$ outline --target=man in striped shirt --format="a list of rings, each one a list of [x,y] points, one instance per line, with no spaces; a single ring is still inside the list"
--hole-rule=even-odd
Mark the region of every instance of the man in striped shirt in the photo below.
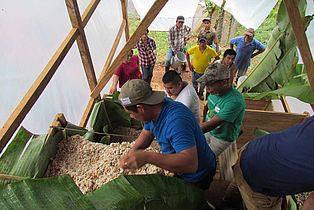
[[[179,51],[184,52],[186,43],[189,39],[189,35],[191,32],[191,28],[188,26],[184,25],[184,17],[182,16],[178,16],[176,21],[176,25],[172,27],[169,29],[168,38],[168,42],[169,48],[165,64],[165,69],[167,72],[170,68],[172,56],[173,56]]]
[[[138,50],[139,54],[140,63],[142,71],[142,79],[148,83],[150,85],[152,77],[153,77],[153,71],[156,60],[156,46],[155,42],[152,38],[148,37],[148,34],[149,30],[147,29],[146,33],[142,35],[136,46]]]

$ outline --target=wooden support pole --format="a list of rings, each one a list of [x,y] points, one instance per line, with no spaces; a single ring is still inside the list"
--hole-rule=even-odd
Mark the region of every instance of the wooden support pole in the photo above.
[[[77,28],[73,28],[69,33],[65,39],[61,44],[57,50],[32,85],[28,91],[19,103],[4,125],[0,130],[0,152],[1,152],[23,120],[32,107],[36,102],[44,90],[56,71],[73,44],[79,34],[79,30]],[[92,1],[84,13],[83,18],[83,26],[85,26],[90,18],[96,7],[99,1]]]
[[[79,35],[76,41],[78,46],[85,72],[91,92],[94,89],[97,83],[96,77],[90,52],[89,49],[86,37],[82,23],[81,16],[79,10],[78,5],[76,0],[66,0],[66,3],[68,12],[71,22],[73,28],[77,28],[79,31]]]
[[[85,128],[88,122],[88,120],[90,116],[90,115],[95,103],[100,100],[98,99],[100,98],[92,98],[90,97],[89,101],[86,108],[85,109],[85,110],[79,124],[80,127],[84,127]]]
[[[97,85],[93,91],[92,92],[91,97],[96,98],[101,91],[110,79],[114,71],[120,64],[123,58],[127,53],[129,51],[134,47],[136,43],[139,39],[142,34],[146,31],[148,27],[158,14],[167,2],[169,0],[156,0],[150,9],[145,16],[136,30],[127,42],[122,49],[109,68],[107,72],[99,81]]]
[[[125,28],[125,35],[126,41],[128,41],[130,36],[129,33],[129,28],[128,15],[127,8],[128,4],[128,0],[120,0],[121,2],[122,11],[123,19],[124,19],[126,23]]]
[[[294,33],[299,50],[306,70],[307,72],[309,81],[312,88],[314,94],[314,64],[309,45],[305,32],[305,29],[304,22],[301,18],[301,16],[298,9],[298,5],[297,5],[295,0],[284,0],[284,1],[288,14]]]
[[[112,61],[112,60],[117,48],[122,36],[123,32],[125,28],[126,21],[124,19],[121,24],[118,32],[110,51],[105,64],[100,75],[100,78],[104,76],[102,75],[105,75],[106,71],[109,67]],[[87,107],[85,109],[84,113],[82,117],[79,125],[82,127],[86,127],[87,123],[93,107],[94,105],[98,100],[95,99],[91,97],[89,100]]]
[[[11,175],[4,174],[0,174],[0,179],[8,180],[15,181],[20,181],[21,180],[28,179],[28,177],[24,177]]]

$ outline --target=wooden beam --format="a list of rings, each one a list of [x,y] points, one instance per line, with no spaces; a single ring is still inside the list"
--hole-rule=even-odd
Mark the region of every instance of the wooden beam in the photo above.
[[[129,29],[128,14],[127,10],[128,2],[127,0],[121,0],[121,4],[122,10],[123,19],[124,19],[126,23],[125,28],[125,35],[126,41],[128,41],[130,36],[129,33]]]
[[[281,102],[285,111],[285,112],[290,113],[292,112],[289,105],[287,100],[285,96],[281,96],[280,99]]]
[[[91,97],[96,98],[101,91],[110,79],[114,71],[121,63],[121,61],[127,53],[129,51],[134,47],[136,43],[139,39],[142,34],[146,31],[148,27],[158,14],[167,2],[169,0],[156,0],[150,9],[145,16],[136,30],[124,46],[107,71],[107,74],[102,77],[95,88],[92,92]]]
[[[106,72],[106,71],[109,67],[112,61],[112,60],[117,48],[122,36],[123,32],[125,28],[125,24],[127,23],[123,19],[118,32],[118,33],[115,39],[108,56],[105,64],[100,75],[100,78],[107,73]],[[94,105],[98,100],[93,99],[95,98],[90,98],[87,106],[82,117],[79,125],[82,127],[86,127],[87,123],[93,107]]]
[[[62,43],[44,68],[41,73],[34,82],[28,91],[19,103],[8,119],[0,130],[0,152],[1,152],[14,133],[37,100],[49,82],[73,44],[79,34],[78,28],[73,28]],[[99,2],[99,1],[92,1],[88,6],[83,15],[83,26],[86,25]]]
[[[100,1],[101,0],[92,0],[87,7],[84,12],[82,16],[82,24],[84,28],[87,24],[93,13],[96,9]]]
[[[71,22],[73,28],[77,28],[79,31],[79,35],[76,41],[78,46],[81,58],[90,89],[92,91],[96,85],[97,81],[94,69],[92,60],[87,41],[86,37],[82,23],[81,16],[79,10],[78,5],[76,0],[66,0],[66,3],[68,12]]]
[[[295,0],[284,0],[284,1],[288,14],[294,33],[299,50],[305,67],[307,72],[309,81],[312,88],[314,94],[314,64],[309,45],[305,32],[305,26],[298,9],[298,5],[297,5]]]
[[[92,110],[94,105],[98,100],[99,102],[99,98],[93,99],[95,98],[90,98],[86,108],[85,109],[85,110],[81,119],[79,126],[85,128],[87,124]]]
[[[307,114],[300,114],[280,112],[269,111],[253,110],[246,109],[245,116],[244,120],[242,124],[241,129],[243,133],[237,141],[238,148],[242,147],[245,144],[249,141],[253,140],[255,137],[254,133],[256,128],[262,129],[271,132],[275,132],[284,130],[296,124],[304,121],[308,116]]]
[[[106,73],[108,69],[109,68],[112,61],[113,57],[116,52],[116,50],[118,46],[122,36],[122,34],[125,28],[126,22],[127,21],[123,20],[120,26],[119,30],[112,46],[108,56],[105,64],[100,75],[99,79],[103,77]]]

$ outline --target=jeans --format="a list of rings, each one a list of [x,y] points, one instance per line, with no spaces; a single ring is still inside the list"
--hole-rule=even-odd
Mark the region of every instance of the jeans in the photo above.
[[[166,57],[165,66],[166,67],[170,67],[171,64],[171,60],[174,55],[174,53],[170,47],[169,49]]]
[[[142,73],[142,80],[143,80],[147,82],[150,82],[148,81],[152,78],[153,74],[154,65],[150,65],[145,67],[144,65],[141,65]]]
[[[196,80],[202,76],[204,75],[202,74],[200,74],[193,71],[192,74],[192,82],[193,86],[196,91],[198,95],[202,95],[204,93],[205,85],[204,83],[200,83],[200,87],[198,90],[198,82]]]

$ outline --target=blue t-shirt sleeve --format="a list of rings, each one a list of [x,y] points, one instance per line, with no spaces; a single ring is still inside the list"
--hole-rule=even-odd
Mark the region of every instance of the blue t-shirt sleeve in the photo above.
[[[171,137],[170,141],[172,146],[176,152],[177,153],[178,153],[191,147],[196,146],[196,140],[194,134],[193,124],[192,120],[187,120],[183,118],[184,119],[175,119],[171,124],[168,129],[168,133]]]
[[[256,49],[259,50],[264,50],[265,48],[265,46],[259,41],[255,39]]]
[[[237,37],[230,40],[230,42],[231,44],[236,45],[237,45],[239,38],[240,37]]]
[[[240,112],[242,111],[242,107],[241,103],[237,102],[229,102],[224,105],[224,106],[216,115],[222,120],[228,122],[233,123],[237,117],[238,117]]]
[[[147,122],[149,123],[144,123],[143,129],[147,131],[151,131],[152,133],[153,127],[153,122]]]

